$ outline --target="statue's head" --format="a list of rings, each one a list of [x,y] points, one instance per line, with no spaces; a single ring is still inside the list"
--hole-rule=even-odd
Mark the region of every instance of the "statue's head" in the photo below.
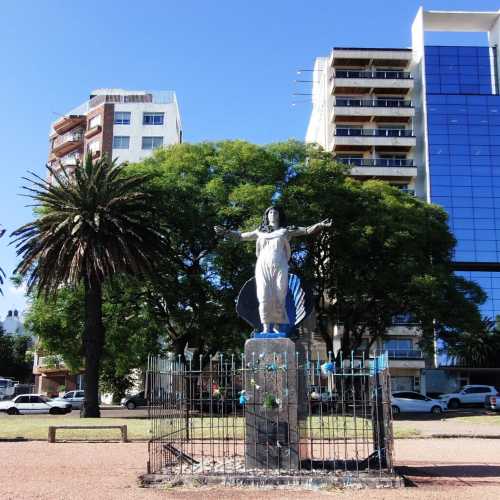
[[[284,211],[281,207],[277,206],[269,206],[266,210],[263,216],[262,222],[260,227],[260,231],[266,232],[270,232],[277,228],[282,227],[286,227],[287,223],[286,216]]]

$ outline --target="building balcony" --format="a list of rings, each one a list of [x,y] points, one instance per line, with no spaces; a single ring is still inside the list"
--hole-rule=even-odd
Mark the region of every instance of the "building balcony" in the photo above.
[[[100,124],[89,129],[85,132],[85,138],[88,139],[93,137],[102,131],[102,128]]]
[[[85,124],[86,119],[85,115],[75,114],[71,114],[64,116],[59,119],[55,122],[54,122],[52,126],[54,131],[58,134],[63,134],[74,128]]]
[[[337,161],[344,164],[363,167],[414,167],[414,159],[396,159],[374,158],[355,158],[346,157],[343,158],[336,158],[336,162]]]
[[[67,169],[71,170],[77,166],[81,161],[81,153],[79,152],[75,154],[70,154],[63,157],[59,159],[55,159],[51,164],[52,168],[57,171],[63,166]]]
[[[409,368],[420,369],[425,368],[425,358],[423,352],[419,350],[380,350],[375,352],[377,355],[387,353],[389,360],[389,368]]]
[[[330,55],[329,62],[330,67],[343,66],[365,67],[372,65],[379,67],[385,67],[406,69],[410,65],[412,57],[412,49],[403,49],[368,47],[359,48],[357,47],[334,47]]]
[[[413,88],[414,84],[413,78],[409,72],[401,71],[375,71],[335,70],[335,76],[331,78],[330,87],[330,94],[359,93],[376,92],[387,93],[390,89],[391,93],[400,94],[407,94]]]
[[[339,70],[335,70],[335,78],[350,78],[360,79],[358,78],[367,79],[411,79],[413,78],[410,72],[393,70],[395,71],[384,71],[376,70],[372,71],[350,70]]]
[[[344,158],[336,158],[337,161],[352,166],[350,170],[350,175],[354,177],[383,177],[392,178],[411,179],[417,177],[417,168],[414,166],[413,159],[406,159],[356,158],[342,157]]]
[[[365,121],[372,119],[376,121],[379,116],[381,121],[401,122],[403,123],[408,122],[410,118],[415,115],[415,110],[410,100],[389,99],[371,99],[349,98],[336,98],[330,116],[330,120],[334,121],[338,118],[350,121],[354,120],[359,121],[364,117]]]
[[[79,130],[77,131],[71,131],[67,133],[57,137],[53,140],[52,149],[52,153],[56,156],[60,158],[66,155],[71,151],[78,148],[82,147],[83,143],[83,130]]]
[[[335,102],[335,106],[340,107],[353,107],[357,108],[362,107],[371,107],[394,108],[413,108],[412,100],[396,99],[368,99],[346,98],[336,98]]]
[[[415,137],[413,130],[408,129],[382,128],[351,128],[337,127],[335,131],[335,135],[344,137],[348,136],[355,137],[399,137],[408,138]]]
[[[417,360],[424,359],[424,353],[420,350],[416,350],[410,349],[412,350],[402,349],[388,349],[386,350],[382,349],[375,352],[376,356],[387,353],[389,359],[412,359]]]
[[[57,355],[49,355],[47,356],[36,356],[35,359],[33,374],[37,374],[50,373],[63,371],[67,371],[68,369],[61,356]]]
[[[334,145],[378,146],[397,146],[412,147],[416,145],[416,139],[412,130],[406,129],[394,129],[372,128],[368,129],[352,128],[337,128],[335,131]]]

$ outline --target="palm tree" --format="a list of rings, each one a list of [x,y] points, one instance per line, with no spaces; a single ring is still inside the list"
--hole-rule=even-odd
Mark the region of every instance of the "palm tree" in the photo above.
[[[33,291],[48,298],[56,295],[62,285],[76,286],[83,283],[85,295],[85,322],[83,336],[83,349],[85,361],[85,402],[81,417],[100,417],[98,396],[99,372],[105,333],[102,320],[102,287],[106,280],[117,273],[138,274],[152,271],[152,264],[158,261],[165,247],[165,240],[151,225],[148,204],[148,198],[141,188],[146,180],[144,176],[125,177],[122,166],[104,157],[94,162],[88,155],[83,165],[77,167],[73,173],[48,167],[52,178],[50,182],[32,173],[32,178],[24,178],[32,185],[23,187],[34,201],[38,216],[35,220],[21,227],[12,233],[20,261],[16,271],[27,279],[28,292]]]

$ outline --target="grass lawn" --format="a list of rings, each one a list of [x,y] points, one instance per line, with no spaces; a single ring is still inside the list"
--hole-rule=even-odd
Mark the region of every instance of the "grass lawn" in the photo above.
[[[462,417],[458,417],[452,420],[459,422],[467,423],[472,424],[483,424],[496,425],[500,425],[500,414],[494,414],[490,415],[473,415]]]
[[[150,423],[148,419],[120,418],[80,419],[79,417],[63,416],[40,416],[18,415],[16,416],[0,416],[0,439],[12,439],[20,437],[27,439],[47,439],[49,425],[127,425],[128,436],[129,440],[150,438]],[[371,422],[357,417],[356,421],[350,417],[343,418],[327,417],[311,417],[304,427],[303,436],[317,438],[322,434],[327,437],[348,438],[353,437],[356,429],[358,436],[363,433],[367,436],[371,436]],[[191,419],[190,436],[198,438],[220,438],[243,439],[245,423],[243,417],[209,418],[202,418],[196,417]],[[109,439],[120,440],[120,430],[100,429],[83,430],[70,429],[57,431],[56,439],[88,440]],[[177,437],[184,436],[184,419],[173,421],[165,420],[158,424],[158,431],[166,434],[178,430]],[[395,437],[413,437],[419,435],[419,431],[413,428],[395,427],[394,432]]]

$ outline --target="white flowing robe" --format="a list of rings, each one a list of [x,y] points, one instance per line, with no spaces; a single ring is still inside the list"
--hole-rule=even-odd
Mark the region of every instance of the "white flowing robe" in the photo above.
[[[260,319],[262,324],[289,324],[286,308],[286,298],[288,290],[288,264],[291,253],[289,240],[293,237],[308,234],[306,228],[280,228],[271,232],[264,232],[257,230],[241,234],[241,239],[250,240],[256,239],[256,250],[257,260],[255,268],[255,277]]]

